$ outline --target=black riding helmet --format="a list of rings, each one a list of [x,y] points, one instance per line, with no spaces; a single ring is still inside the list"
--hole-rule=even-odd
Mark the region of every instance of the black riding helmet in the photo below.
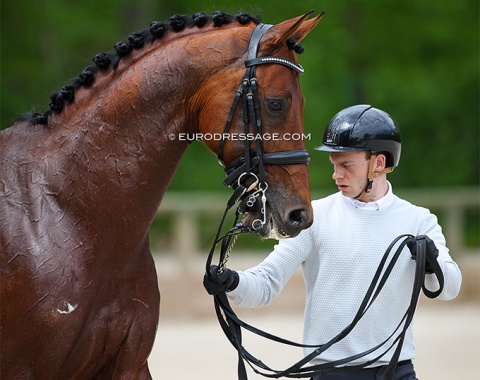
[[[387,159],[386,166],[394,168],[398,165],[400,159],[401,149],[401,139],[400,132],[393,118],[387,113],[381,110],[368,105],[356,105],[347,108],[336,114],[328,124],[323,137],[323,145],[315,148],[317,150],[332,152],[337,152],[357,150],[368,150],[378,153],[384,153]]]

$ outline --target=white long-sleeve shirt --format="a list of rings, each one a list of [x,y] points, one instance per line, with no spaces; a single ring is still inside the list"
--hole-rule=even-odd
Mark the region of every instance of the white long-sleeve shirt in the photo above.
[[[319,200],[313,201],[314,219],[313,225],[294,238],[281,240],[265,260],[257,266],[239,273],[240,280],[237,288],[227,295],[236,304],[247,307],[256,307],[269,304],[281,291],[299,266],[302,266],[306,289],[306,304],[304,318],[304,344],[318,345],[328,341],[350,324],[369,286],[381,259],[387,248],[396,237],[403,234],[426,235],[434,241],[439,252],[438,261],[445,277],[444,289],[439,298],[445,300],[454,299],[459,292],[462,278],[460,270],[449,254],[445,239],[436,217],[427,209],[415,206],[391,193],[391,185],[389,193],[373,210],[356,205],[344,196],[340,192]],[[314,359],[310,364],[321,364],[357,354],[373,347],[383,341],[394,331],[404,314],[411,299],[415,265],[409,250],[405,247],[380,295],[352,332],[345,338]],[[412,331],[413,322],[408,329],[399,360],[407,360],[416,357]],[[379,350],[351,363],[363,363],[374,358],[390,345],[386,345]],[[438,290],[438,284],[434,275],[427,275],[426,285],[429,290]],[[395,346],[374,365],[389,364]],[[305,356],[314,349],[305,349]],[[391,258],[398,245],[392,251]]]

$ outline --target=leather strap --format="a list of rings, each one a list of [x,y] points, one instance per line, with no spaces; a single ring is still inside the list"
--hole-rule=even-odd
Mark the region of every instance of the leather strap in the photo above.
[[[268,24],[258,24],[255,28],[252,34],[249,45],[247,55],[247,60],[253,59],[257,57],[259,44],[262,37],[265,32],[273,26],[274,25]]]
[[[235,185],[235,183],[241,175],[247,171],[247,162],[250,162],[250,171],[254,173],[258,173],[258,166],[260,162],[260,156],[255,156],[248,161],[247,161],[246,157],[242,155],[233,160],[225,169],[226,175],[227,175],[223,182],[225,186],[230,187]],[[308,164],[310,160],[310,154],[305,150],[294,150],[292,151],[287,151],[267,153],[263,154],[263,163],[268,164],[279,165]]]
[[[245,63],[245,66],[248,67],[264,64],[274,63],[283,65],[301,74],[305,72],[302,66],[280,57],[271,56],[267,56],[265,57],[261,57],[247,60]]]

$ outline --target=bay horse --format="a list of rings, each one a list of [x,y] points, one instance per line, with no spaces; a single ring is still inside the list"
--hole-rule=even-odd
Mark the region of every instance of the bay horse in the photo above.
[[[294,236],[312,224],[308,176],[303,140],[277,139],[244,142],[225,135],[245,131],[246,108],[231,106],[238,84],[245,80],[245,60],[255,53],[250,67],[256,68],[256,77],[246,81],[258,83],[258,104],[252,111],[261,122],[262,133],[303,133],[303,104],[295,52],[301,52],[299,42],[316,26],[323,14],[309,19],[310,13],[266,27],[255,45],[249,42],[261,23],[259,18],[243,13],[233,16],[217,11],[211,17],[201,13],[191,16],[175,15],[166,22],[153,22],[150,28],[130,35],[128,40],[117,43],[113,52],[96,54],[93,66],[87,67],[72,83],[53,94],[47,112],[22,115],[14,125],[0,132],[0,235],[1,379],[151,379],[147,361],[153,345],[159,317],[160,297],[154,263],[149,247],[148,232],[163,196],[190,141],[179,137],[183,134],[220,134],[223,138],[203,140],[210,150],[217,153],[230,174],[245,166],[250,167],[234,179],[232,187],[249,186],[244,196],[256,190],[254,165],[262,166],[268,187],[263,190],[265,208],[253,207],[245,210],[245,226],[263,219],[254,229],[263,237]],[[259,157],[258,149],[262,149],[264,160],[251,165],[246,156]],[[256,58],[268,57],[273,62],[257,62]]]

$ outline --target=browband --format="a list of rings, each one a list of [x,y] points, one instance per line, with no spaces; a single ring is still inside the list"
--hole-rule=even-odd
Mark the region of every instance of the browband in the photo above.
[[[296,64],[290,61],[283,58],[272,56],[268,56],[264,57],[261,57],[250,59],[244,62],[246,67],[255,66],[260,64],[264,64],[273,63],[280,64],[292,69],[301,74],[303,74],[304,70],[302,66],[298,64]]]

